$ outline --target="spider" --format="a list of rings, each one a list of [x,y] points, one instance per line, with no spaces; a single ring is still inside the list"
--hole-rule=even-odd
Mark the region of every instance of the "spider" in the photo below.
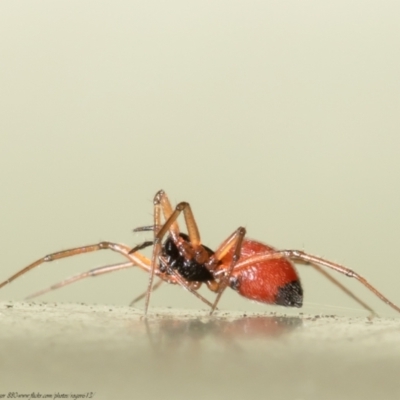
[[[324,267],[356,279],[392,308],[400,313],[400,308],[390,301],[364,278],[352,270],[338,264],[299,250],[279,250],[255,240],[247,238],[245,228],[239,227],[214,251],[202,244],[199,231],[189,203],[180,201],[174,210],[164,190],[159,190],[154,197],[154,225],[137,228],[133,231],[153,231],[153,240],[144,242],[133,248],[121,244],[103,241],[99,243],[52,253],[34,262],[16,273],[0,284],[0,288],[43,263],[80,254],[106,249],[114,250],[127,258],[127,262],[96,268],[70,278],[28,297],[31,298],[90,276],[97,276],[119,270],[136,266],[149,273],[149,280],[146,292],[135,299],[131,304],[145,297],[144,312],[147,316],[151,293],[164,282],[181,285],[210,307],[210,315],[214,312],[225,289],[229,287],[245,298],[263,303],[292,307],[301,307],[303,302],[303,292],[299,277],[294,267],[293,262],[311,265],[367,310],[374,314],[373,310],[322,268]],[[197,292],[203,283],[217,295],[212,303]],[[177,220],[182,212],[187,229],[187,234],[180,232]],[[152,258],[148,259],[138,251],[153,245]],[[153,285],[154,277],[161,279]]]

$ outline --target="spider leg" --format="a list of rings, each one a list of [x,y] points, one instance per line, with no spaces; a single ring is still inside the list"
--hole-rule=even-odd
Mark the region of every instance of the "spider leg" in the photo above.
[[[131,262],[125,262],[106,266],[98,267],[82,273],[73,276],[55,284],[47,288],[34,293],[26,297],[25,300],[28,300],[68,285],[89,277],[96,277],[101,275],[137,266]],[[210,306],[212,305],[205,298],[195,291],[195,289],[191,287],[191,285],[184,281],[179,275],[172,271],[173,277],[168,277],[168,283],[179,284],[187,289],[201,300]],[[160,280],[153,285],[152,291],[156,290],[164,282],[163,278],[163,274],[158,271],[155,271]],[[146,296],[146,291],[129,303],[131,307],[132,305]],[[148,267],[149,271],[150,267]]]
[[[100,267],[95,268],[90,270],[73,276],[55,284],[45,289],[40,290],[26,297],[25,300],[28,300],[39,296],[54,290],[68,285],[89,277],[94,277],[120,270],[136,266],[136,265],[131,262],[124,262],[126,263],[121,263]]]
[[[159,229],[161,228],[153,225],[148,225],[150,226],[144,226],[138,227],[134,229],[133,228],[133,232],[137,232],[150,231],[154,231],[156,229],[160,230]]]
[[[168,283],[178,284],[198,298],[210,307],[213,305],[205,298],[196,291],[199,287],[198,285],[196,286],[195,282],[187,282],[177,273],[173,270],[170,271],[171,276],[168,276]],[[133,306],[137,302],[141,300],[147,295],[147,291],[138,296],[128,305]],[[160,287],[162,283],[167,280],[163,280],[161,273],[160,276],[161,280],[160,280],[154,284],[152,288],[152,292],[153,292]]]
[[[168,220],[173,213],[173,208],[166,193],[162,189],[155,194],[154,200],[154,206],[158,205],[160,211],[162,211],[165,220]],[[171,234],[177,236],[179,235],[179,228],[178,224],[175,219],[171,224],[170,229],[169,229]],[[160,224],[155,224],[155,232],[159,231],[161,228]]]
[[[285,250],[284,252],[285,256],[291,259],[299,261],[304,263],[313,265],[326,267],[334,270],[348,277],[354,278],[357,280],[384,302],[392,308],[398,312],[400,312],[400,307],[399,307],[393,303],[373,286],[363,277],[354,271],[341,265],[324,259],[313,255],[308,254],[302,251],[296,250]]]
[[[153,201],[154,207],[154,234],[153,251],[151,263],[151,268],[145,301],[145,316],[148,310],[155,272],[158,266],[162,247],[162,240],[168,231],[174,240],[178,242],[179,232],[179,228],[177,220],[182,211],[183,212],[188,231],[190,241],[193,247],[200,246],[200,235],[190,205],[185,202],[178,203],[174,211],[166,194],[162,189],[156,193]],[[191,287],[189,283],[176,274],[174,274],[175,277],[183,287],[190,291],[198,297],[202,298],[204,302],[209,303],[205,298],[200,295]],[[165,221],[163,225],[161,223],[161,212],[163,213]]]
[[[119,253],[126,257],[131,263],[133,263],[145,271],[149,271],[149,267],[150,261],[145,257],[139,253],[129,254],[130,248],[125,245],[105,241],[99,243],[70,249],[53,253],[39,259],[16,273],[0,284],[0,288],[10,283],[14,280],[40,265],[44,263],[81,254],[107,249],[109,249]]]
[[[153,245],[154,242],[152,241],[146,241],[141,244],[136,246],[129,251],[129,254],[131,254],[143,249],[152,245]]]
[[[178,203],[174,211],[170,215],[169,211],[170,211],[169,207],[165,208],[164,207],[163,199],[165,202],[166,194],[161,191],[163,193],[157,192],[155,199],[155,203],[161,204],[161,205],[166,221],[162,227],[160,228],[155,236],[158,239],[162,239],[163,236],[169,231],[175,240],[179,234],[179,229],[175,230],[174,226],[180,214],[183,212],[186,224],[188,231],[189,240],[193,247],[197,247],[201,244],[200,235],[190,204],[186,202],[182,202]],[[155,223],[155,227],[157,228],[160,225]],[[160,198],[157,196],[161,196]],[[154,230],[156,233],[156,229]]]
[[[272,252],[264,253],[248,257],[247,259],[236,264],[234,268],[235,271],[246,268],[250,265],[270,259],[279,258],[283,257],[304,264],[308,264],[312,266],[320,272],[322,272],[321,266],[331,269],[348,277],[354,278],[357,280],[373,293],[385,303],[398,312],[400,312],[400,308],[392,302],[374,287],[363,277],[354,271],[341,265],[324,259],[320,257],[309,254],[299,250],[278,250]],[[359,302],[363,307],[372,312],[374,311],[354,295],[352,295],[353,299]],[[331,281],[347,293],[349,292],[346,288],[342,288],[342,284],[336,284],[336,279],[329,275]],[[215,275],[219,275],[219,270]]]
[[[147,313],[151,293],[153,289],[153,283],[155,271],[159,269],[159,263],[162,247],[162,241],[164,237],[168,232],[175,242],[179,242],[179,228],[177,222],[178,217],[183,213],[191,247],[195,249],[203,250],[203,257],[205,252],[201,245],[201,240],[199,231],[190,204],[186,202],[182,202],[178,203],[174,210],[165,192],[161,190],[154,196],[154,218],[153,225],[138,228],[134,231],[150,230],[154,231],[153,251],[149,281],[145,297],[145,316]],[[240,257],[240,251],[245,232],[244,228],[240,228],[221,245],[218,254],[210,258],[210,271],[218,263],[233,246],[237,246],[236,247],[230,268],[226,277],[216,285],[208,285],[213,290],[218,290],[216,301],[212,304],[197,292],[198,284],[194,282],[188,282],[172,269],[169,273],[174,277],[176,282],[211,307],[211,314],[215,309],[221,296],[229,281],[229,278],[237,261]],[[179,248],[183,255],[189,258],[194,257],[193,251],[183,246]],[[161,224],[161,212],[165,220],[164,224]]]
[[[217,295],[212,306],[210,311],[210,315],[214,312],[221,297],[228,284],[233,271],[241,255],[241,250],[243,241],[246,233],[246,228],[240,227],[223,242],[210,259],[210,266],[216,265],[230,250],[230,249],[234,248],[234,252],[232,258],[229,268],[225,270],[225,274],[219,282],[217,288]]]
[[[322,274],[325,278],[329,280],[336,286],[341,290],[348,296],[354,300],[362,307],[368,311],[370,312],[370,314],[371,318],[379,315],[367,304],[357,296],[350,290],[335,278],[322,268],[318,265],[314,264],[303,263],[304,265],[308,265],[312,266],[315,270]]]
[[[129,306],[132,306],[139,301],[146,297],[147,291],[145,291],[140,295],[138,296],[130,302]],[[154,284],[152,288],[152,292],[159,288],[164,281],[162,280],[160,280]]]
[[[145,298],[144,315],[147,316],[151,293],[153,285],[154,277],[159,264],[158,262],[161,251],[161,239],[158,239],[158,234],[162,228],[160,225],[161,223],[161,209],[162,203],[167,210],[164,212],[172,211],[172,207],[169,201],[164,192],[161,189],[155,196],[153,202],[154,207],[153,224],[154,228],[153,232],[154,234],[153,249],[151,263],[150,273]],[[176,229],[177,233],[179,230],[178,226],[175,222],[174,228],[171,227],[171,230]]]
[[[198,294],[197,289],[201,286],[196,282],[188,282],[183,279],[175,270],[171,270],[171,272],[176,280],[176,282],[180,284],[180,285],[202,301],[210,307],[213,307],[213,304],[210,302],[199,293]]]

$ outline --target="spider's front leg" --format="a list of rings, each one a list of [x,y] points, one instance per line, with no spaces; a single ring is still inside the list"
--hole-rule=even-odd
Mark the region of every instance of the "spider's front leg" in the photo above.
[[[153,201],[154,207],[154,220],[153,229],[154,233],[153,248],[151,263],[151,268],[148,285],[145,298],[145,315],[147,315],[154,278],[155,271],[159,269],[160,258],[162,250],[162,240],[167,233],[170,234],[175,243],[179,243],[179,227],[177,221],[179,215],[183,212],[188,230],[190,241],[193,247],[200,247],[200,236],[190,205],[185,202],[178,203],[174,211],[166,193],[161,189],[155,196]],[[191,285],[176,275],[175,277],[183,287],[190,291],[198,297],[201,296],[189,286]],[[161,213],[164,217],[165,223],[161,225]],[[207,302],[203,297],[202,300]]]

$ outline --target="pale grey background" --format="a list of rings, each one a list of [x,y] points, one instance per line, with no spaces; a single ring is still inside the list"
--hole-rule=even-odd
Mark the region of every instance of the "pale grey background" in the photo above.
[[[104,240],[118,241],[132,245],[143,241],[143,235],[133,234],[130,229],[152,222],[152,197],[159,188],[165,189],[173,202],[185,200],[192,204],[205,244],[214,248],[239,225],[245,225],[250,236],[282,248],[299,248],[348,265],[369,279],[392,300],[400,304],[398,255],[400,174],[399,141],[400,49],[399,2],[318,2],[157,1],[135,2],[68,1],[62,2],[2,2],[0,3],[0,180],[2,184],[1,209],[1,280],[38,258],[50,252]],[[84,282],[45,296],[42,300],[114,304],[126,304],[146,287],[146,275],[136,269]],[[43,266],[0,291],[0,300],[17,299],[58,280],[83,270],[122,259],[116,255],[103,252]],[[364,315],[355,304],[306,267],[300,267],[306,292],[306,311]],[[152,304],[186,308],[203,307],[199,301],[176,287],[165,287],[152,298]],[[260,311],[271,308],[255,305],[229,292],[220,303],[222,308]],[[355,282],[348,285],[385,316],[396,315]]]

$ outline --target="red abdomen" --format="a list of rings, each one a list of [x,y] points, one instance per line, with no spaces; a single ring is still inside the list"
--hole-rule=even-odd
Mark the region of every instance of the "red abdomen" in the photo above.
[[[301,307],[302,303],[303,294],[298,275],[292,263],[287,258],[267,258],[270,254],[274,253],[275,249],[259,242],[245,238],[242,245],[241,256],[231,276],[230,284],[231,288],[235,290],[241,295],[249,299],[264,303],[296,307]],[[219,268],[228,269],[232,258],[233,249],[222,259],[222,264]],[[240,267],[244,261],[250,260],[256,256],[265,255],[265,259]]]

